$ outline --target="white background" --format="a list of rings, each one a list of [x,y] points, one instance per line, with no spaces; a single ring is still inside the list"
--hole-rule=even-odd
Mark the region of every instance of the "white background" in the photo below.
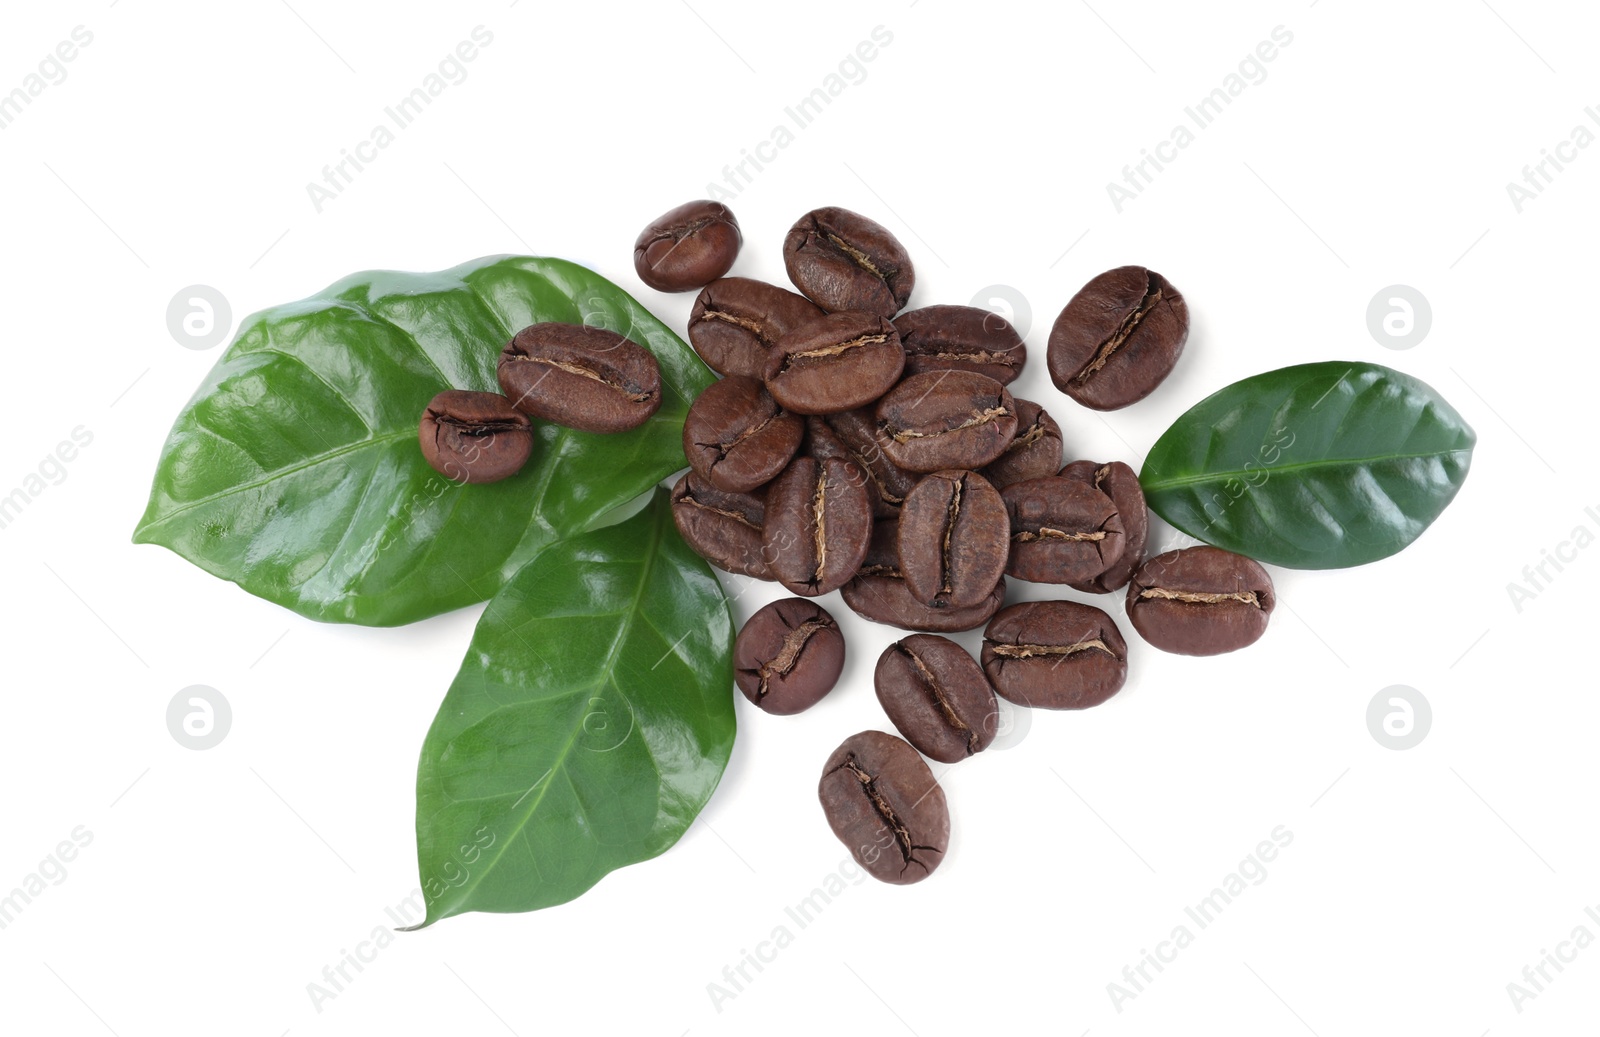
[[[1580,925],[1600,938],[1600,841],[1594,830],[1594,580],[1600,550],[1581,551],[1517,610],[1506,587],[1584,525],[1595,534],[1593,248],[1600,149],[1584,150],[1518,213],[1506,190],[1600,105],[1593,11],[1576,4],[1308,2],[1031,4],[666,2],[622,10],[542,3],[123,3],[12,4],[0,40],[0,93],[17,86],[79,24],[94,40],[0,135],[6,377],[0,495],[20,486],[78,425],[94,439],[0,535],[5,591],[0,894],[21,883],[79,825],[93,840],[0,934],[0,1030],[22,1034],[628,1033],[960,1033],[993,1026],[1062,1034],[1577,1034],[1600,1007],[1600,948],[1588,947],[1519,1011],[1506,987]],[[166,428],[222,349],[191,351],[167,333],[167,302],[187,284],[214,285],[240,318],[364,268],[432,270],[498,251],[568,256],[623,284],[680,331],[693,299],[645,290],[631,271],[632,238],[658,212],[707,192],[880,24],[893,37],[845,90],[731,200],[747,239],[734,273],[783,282],[779,242],[802,211],[833,203],[873,215],[903,239],[918,265],[914,305],[969,302],[985,285],[1008,285],[1031,306],[1030,366],[1014,390],[1045,403],[1065,429],[1068,456],[1133,463],[1185,408],[1233,379],[1291,363],[1340,358],[1393,364],[1440,389],[1480,434],[1470,480],[1442,519],[1402,555],[1355,571],[1273,572],[1282,605],[1257,647],[1201,661],[1155,653],[1131,632],[1129,686],[1096,711],[1034,714],[1025,738],[946,775],[954,845],[933,879],[913,888],[851,885],[803,932],[785,915],[845,859],[814,799],[820,763],[844,735],[887,724],[871,690],[872,662],[895,635],[824,599],[847,629],[850,663],[833,696],[799,718],[766,717],[739,700],[740,741],[705,820],[662,858],[613,874],[575,903],[529,915],[459,917],[392,941],[319,1012],[307,991],[417,886],[412,826],[415,754],[481,609],[390,631],[319,625],[254,598],[157,548],[129,544]],[[1176,373],[1141,405],[1099,417],[1054,392],[1042,364],[1050,321],[1083,280],[1119,263],[1150,264],[1190,299],[1194,330]],[[494,36],[458,81],[319,214],[305,190],[480,24]],[[1294,36],[1257,81],[1119,213],[1106,191],[1281,24]],[[1294,841],[1132,1001],[1107,993],[1280,824]],[[232,732],[210,751],[185,749],[166,730],[167,701],[191,683],[217,687],[233,705]],[[1415,349],[1395,352],[1368,334],[1367,303],[1391,284],[1414,286],[1432,303],[1432,331]],[[1435,720],[1420,746],[1397,752],[1368,733],[1368,701],[1396,683],[1422,692]],[[783,923],[794,939],[720,1007],[707,991]],[[775,594],[763,585],[738,599],[740,619]]]

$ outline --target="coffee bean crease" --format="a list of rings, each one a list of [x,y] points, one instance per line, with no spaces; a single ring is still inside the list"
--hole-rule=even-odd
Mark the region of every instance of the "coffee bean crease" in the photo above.
[[[496,420],[475,422],[448,415],[439,415],[434,420],[439,427],[435,432],[436,436],[443,431],[443,425],[458,430],[459,435],[476,436],[492,436],[498,433],[527,427],[512,421],[502,421]]]
[[[946,351],[920,351],[915,351],[916,356],[926,359],[943,359],[969,361],[975,364],[993,363],[1005,365],[1013,364],[1014,360],[1010,353],[979,350],[966,352]],[[914,350],[908,349],[908,355]]]
[[[911,661],[934,704],[951,728],[964,734],[968,756],[977,753],[979,737],[958,714],[937,677],[921,658],[902,642],[895,643],[894,648]]]
[[[861,336],[839,343],[813,349],[789,353],[784,358],[780,371],[787,371],[796,360],[811,359],[840,355],[852,349],[888,342],[888,335],[877,334]]]
[[[686,493],[679,498],[679,503],[686,503],[700,510],[720,515],[738,522],[758,532],[762,531],[760,526],[750,521],[746,515],[712,506],[696,499],[692,494]]]
[[[887,281],[894,271],[880,271],[867,254],[851,245],[836,235],[828,233],[826,237],[835,247],[845,254],[857,265],[882,280]]]
[[[713,443],[700,443],[696,445],[708,448],[717,448],[720,459],[725,458],[737,447],[766,429],[775,421],[779,420],[783,415],[782,410],[776,410],[758,423],[741,430],[739,434],[729,441]]]
[[[1104,540],[1107,534],[1103,531],[1079,532],[1071,532],[1059,530],[1049,527],[1042,527],[1036,532],[1026,531],[1018,532],[1011,537],[1014,542],[1025,543],[1049,540],[1077,542],[1095,542]]]
[[[1088,381],[1090,377],[1102,369],[1111,356],[1134,332],[1150,311],[1161,302],[1163,294],[1156,274],[1150,272],[1144,297],[1122,322],[1110,338],[1103,343],[1090,363],[1074,379],[1081,384]]]
[[[941,593],[948,596],[952,591],[952,575],[951,546],[952,536],[960,515],[961,499],[965,478],[952,482],[952,492],[947,506],[945,528],[943,534],[941,568]]]
[[[817,479],[812,502],[814,525],[814,540],[816,552],[815,568],[812,583],[820,583],[826,564],[827,541],[825,523],[826,487],[827,482],[825,468],[818,466]]]
[[[817,631],[830,628],[830,620],[812,619],[791,630],[785,637],[779,652],[774,658],[762,665],[759,672],[760,680],[757,698],[763,697],[767,694],[769,682],[773,676],[787,676],[793,669],[806,645]]]
[[[1037,422],[1018,434],[1006,448],[1005,453],[1009,454],[1027,447],[1041,439],[1048,431],[1042,422]]]
[[[1115,657],[1116,653],[1101,639],[1096,638],[1065,645],[1024,644],[991,644],[993,654],[1004,657],[1022,659],[1046,656],[1069,656],[1083,651],[1098,650]]]
[[[769,326],[767,323],[716,310],[705,310],[700,317],[700,321],[716,320],[743,328],[751,332],[765,343],[771,345]]]
[[[932,432],[922,432],[910,429],[901,429],[890,431],[887,422],[883,428],[896,442],[904,443],[914,439],[933,438],[980,426],[1009,415],[1011,410],[1003,406],[995,406],[972,412],[970,416],[952,427]]]
[[[1140,591],[1139,599],[1159,599],[1172,600],[1189,603],[1212,604],[1229,601],[1235,601],[1252,605],[1258,608],[1262,607],[1257,593],[1253,591],[1226,593],[1207,593],[1175,591],[1157,587],[1151,587]]]
[[[591,379],[623,392],[630,402],[645,402],[655,397],[655,392],[630,392],[626,386],[605,376],[591,368],[579,364],[551,359],[522,356],[514,356],[507,359],[515,363],[532,363],[562,370],[575,375]]]
[[[892,832],[904,862],[901,869],[902,874],[909,865],[915,863],[926,871],[930,870],[925,863],[913,856],[915,850],[931,850],[939,853],[939,847],[917,845],[913,841],[908,828],[901,822],[893,808],[876,786],[876,779],[857,763],[857,759],[853,753],[839,769],[848,769],[859,783],[872,808],[888,830]]]

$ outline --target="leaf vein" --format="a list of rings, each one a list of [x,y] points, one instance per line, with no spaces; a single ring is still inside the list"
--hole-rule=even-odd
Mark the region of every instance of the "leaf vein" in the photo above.
[[[615,662],[632,628],[634,620],[640,615],[639,605],[657,560],[663,532],[659,517],[652,527],[648,552],[641,566],[641,574],[633,597],[634,605],[628,612],[599,671],[603,676],[597,685],[613,679]],[[480,885],[483,877],[493,872],[504,854],[503,849],[486,862],[476,881],[470,880],[460,888],[456,903],[464,903],[472,891]],[[526,841],[526,829],[554,781],[545,784],[515,823],[518,832]],[[552,764],[551,771],[560,770],[570,780],[570,775],[565,774],[565,763],[584,725],[581,718],[572,729],[564,746]],[[664,514],[666,509],[657,508]]]
[[[1144,487],[1146,493],[1180,489],[1190,486],[1251,477],[1262,472],[1267,473],[1269,483],[1275,475],[1295,471],[1325,468],[1360,467],[1388,462],[1423,459],[1435,459],[1457,454],[1470,453],[1470,448],[1456,447],[1411,454],[1382,455],[1373,457],[1326,459],[1283,465],[1263,466],[1255,471],[1236,469],[1203,472],[1192,476],[1179,476],[1149,481]]]
[[[303,463],[267,472],[262,478],[228,488],[184,504],[164,514],[144,528],[159,526],[186,512],[224,498],[251,490],[353,452],[372,447],[382,447],[402,438],[414,437],[416,432],[409,431],[390,435],[366,439],[310,457]],[[227,441],[233,442],[218,432],[207,428],[207,432]]]

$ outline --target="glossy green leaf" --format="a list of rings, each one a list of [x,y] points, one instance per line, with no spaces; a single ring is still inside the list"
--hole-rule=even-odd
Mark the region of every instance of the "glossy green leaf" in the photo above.
[[[682,835],[709,799],[727,763],[735,735],[731,611],[710,568],[677,535],[666,493],[658,490],[650,506],[630,520],[545,547],[492,599],[478,625],[469,650],[425,740],[419,765],[417,827],[419,863],[428,923],[465,911],[524,912],[565,902],[587,891],[609,871],[662,854]]]
[[[1247,378],[1220,390],[1185,413],[1163,434],[1148,454],[1140,478],[1149,506],[1174,526],[1204,542],[1266,562],[1295,568],[1318,569],[1359,565],[1394,554],[1415,540],[1453,499],[1467,475],[1475,439],[1472,429],[1435,390],[1415,378],[1379,365],[1354,362],[1325,362],[1290,367]]]
[[[491,257],[437,273],[368,272],[354,275],[305,300],[251,316],[179,416],[164,447],[135,542],[163,544],[207,571],[314,619],[381,625],[404,623],[486,599],[541,546],[587,528],[598,516],[640,495],[684,463],[679,436],[689,401],[713,379],[689,347],[618,286],[573,263],[549,258]],[[606,326],[650,349],[660,362],[665,390],[661,410],[645,425],[626,433],[599,436],[537,422],[533,456],[519,475],[491,485],[458,485],[427,466],[417,444],[417,424],[427,401],[446,388],[498,391],[495,369],[500,350],[518,329],[543,320]]]

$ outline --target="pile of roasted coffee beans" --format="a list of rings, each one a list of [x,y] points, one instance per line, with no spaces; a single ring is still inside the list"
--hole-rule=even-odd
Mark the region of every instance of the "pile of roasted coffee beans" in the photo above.
[[[918,882],[938,866],[948,842],[949,818],[943,793],[922,756],[950,765],[985,749],[996,736],[998,695],[1018,705],[1052,709],[1092,708],[1115,695],[1127,679],[1126,642],[1107,611],[1071,600],[1031,601],[1004,607],[1007,577],[1099,594],[1126,590],[1127,616],[1144,640],[1165,651],[1208,656],[1248,646],[1263,634],[1275,601],[1269,575],[1252,560],[1204,545],[1145,558],[1149,518],[1137,474],[1124,462],[1064,461],[1061,428],[1043,407],[1006,390],[1025,365],[1027,346],[1009,323],[987,310],[946,304],[902,312],[916,283],[913,264],[902,243],[874,220],[836,207],[802,215],[783,240],[785,267],[798,292],[727,274],[743,241],[734,215],[721,203],[699,200],[671,210],[639,235],[634,260],[641,280],[664,291],[701,290],[689,318],[688,341],[720,378],[691,404],[682,442],[690,469],[672,490],[673,518],[687,543],[724,571],[779,582],[796,596],[763,607],[742,627],[735,645],[736,684],[751,702],[770,714],[797,714],[826,696],[842,672],[846,642],[833,616],[810,599],[837,589],[848,607],[868,620],[918,632],[890,644],[878,660],[873,680],[884,712],[905,740],[874,730],[851,735],[827,760],[818,791],[829,825],[871,875],[892,883]],[[1172,372],[1188,337],[1189,315],[1182,293],[1157,272],[1129,265],[1096,276],[1067,303],[1050,332],[1046,361],[1055,387],[1084,407],[1108,411],[1142,400]],[[980,660],[943,635],[985,626]]]
[[[719,378],[692,402],[682,432],[689,469],[670,494],[676,527],[692,548],[724,571],[778,582],[795,595],[758,610],[738,633],[734,653],[737,686],[763,712],[800,713],[827,695],[841,675],[847,646],[835,619],[811,599],[838,589],[846,606],[868,620],[914,631],[882,652],[873,675],[879,702],[902,738],[871,730],[846,738],[825,764],[818,795],[832,829],[869,873],[891,884],[918,882],[936,868],[947,846],[950,822],[945,798],[923,756],[951,765],[987,748],[998,733],[997,695],[1019,706],[1082,710],[1110,699],[1126,680],[1126,642],[1105,610],[1064,599],[1005,604],[1007,577],[1094,593],[1125,591],[1128,620],[1147,642],[1170,653],[1213,655],[1248,646],[1262,635],[1275,603],[1270,577],[1252,560],[1204,545],[1144,558],[1149,520],[1137,474],[1123,462],[1064,461],[1061,429],[1045,408],[1006,390],[1027,361],[1026,344],[1002,317],[970,306],[936,305],[902,313],[915,285],[914,265],[901,243],[882,225],[843,208],[821,208],[801,216],[783,240],[785,267],[799,294],[756,280],[727,276],[743,242],[737,219],[721,203],[695,200],[665,213],[638,236],[633,257],[641,280],[662,292],[700,289],[690,317],[688,341]],[[457,482],[488,483],[516,474],[531,454],[533,418],[599,434],[637,428],[660,408],[660,369],[649,350],[611,331],[583,325],[540,323],[520,331],[501,352],[497,376],[504,394],[451,390],[430,400],[418,427],[422,454],[433,468]],[[1083,406],[1108,411],[1143,399],[1172,371],[1188,337],[1186,300],[1161,274],[1131,265],[1100,274],[1073,296],[1050,331],[1046,361],[1055,387]],[[980,659],[940,634],[985,627]]]

